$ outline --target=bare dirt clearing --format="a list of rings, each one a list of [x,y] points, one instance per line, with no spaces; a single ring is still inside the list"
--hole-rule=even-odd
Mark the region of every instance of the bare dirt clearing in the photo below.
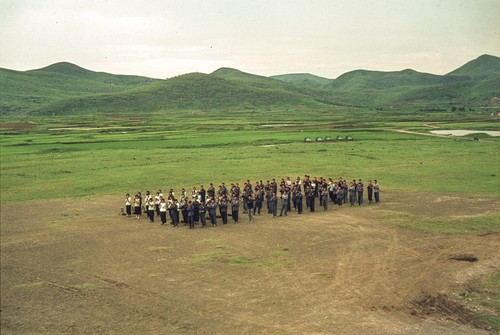
[[[332,206],[327,210],[273,219],[266,214],[258,215],[252,223],[244,217],[239,224],[192,230],[150,224],[144,216],[140,221],[118,215],[121,196],[81,200],[58,200],[1,205],[1,334],[61,334],[65,333],[134,334],[489,334],[469,310],[474,308],[458,295],[468,283],[500,269],[499,233],[476,235],[440,235],[398,228],[385,222],[378,212],[397,211],[413,215],[458,216],[499,213],[500,199],[478,198],[474,201],[456,196],[431,196],[427,194],[393,194],[384,192],[381,204],[353,208]],[[465,256],[474,257],[477,261],[468,261]]]

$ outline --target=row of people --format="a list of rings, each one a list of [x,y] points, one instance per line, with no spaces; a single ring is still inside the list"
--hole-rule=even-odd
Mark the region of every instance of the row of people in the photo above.
[[[166,197],[160,189],[154,197],[149,191],[145,194],[144,204],[141,192],[137,193],[132,201],[128,193],[125,200],[126,215],[131,216],[133,207],[136,219],[140,219],[143,212],[147,212],[150,221],[154,222],[155,215],[160,217],[162,224],[166,224],[168,217],[175,228],[181,223],[187,224],[193,229],[195,224],[200,223],[202,227],[206,227],[207,216],[213,226],[217,226],[217,208],[223,224],[227,224],[229,213],[236,224],[239,220],[239,211],[241,205],[244,214],[248,214],[248,218],[251,222],[254,215],[261,213],[264,203],[266,203],[267,213],[274,217],[286,215],[293,209],[299,214],[303,214],[303,200],[305,196],[306,208],[311,212],[315,211],[316,198],[319,198],[319,204],[324,210],[328,210],[328,203],[332,202],[340,206],[348,201],[353,207],[356,202],[360,207],[363,203],[364,186],[361,179],[348,182],[340,177],[336,182],[331,179],[316,178],[312,179],[307,174],[302,180],[299,176],[293,183],[289,178],[284,179],[278,184],[275,179],[264,184],[261,180],[253,185],[247,180],[242,188],[236,183],[227,188],[223,182],[216,191],[212,183],[206,191],[202,185],[198,191],[195,187],[189,196],[183,188],[178,199],[171,188]],[[368,181],[367,190],[369,203],[378,203],[380,199],[380,187],[376,179],[374,183]]]

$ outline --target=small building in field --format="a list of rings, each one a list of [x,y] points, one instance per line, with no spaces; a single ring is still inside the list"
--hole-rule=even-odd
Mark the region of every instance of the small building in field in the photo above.
[[[347,136],[346,139],[348,141],[352,141],[353,139],[353,137],[351,136]]]
[[[324,140],[327,141],[332,141],[332,137],[330,136],[325,136]]]
[[[317,137],[316,140],[316,142],[322,142],[325,140],[321,137]]]
[[[312,142],[312,139],[309,137],[305,137],[304,140],[304,142]]]
[[[338,141],[343,141],[344,139],[345,138],[341,136],[337,136],[336,139]]]

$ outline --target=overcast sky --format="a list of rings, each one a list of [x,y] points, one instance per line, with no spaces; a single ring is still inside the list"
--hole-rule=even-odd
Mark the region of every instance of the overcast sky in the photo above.
[[[359,69],[394,71],[410,68],[423,72],[444,74],[483,54],[500,55],[500,0],[205,0],[0,0],[0,67],[18,70],[36,69],[61,61],[68,61],[91,70],[122,74],[134,74],[158,78],[166,78],[190,72],[209,73],[221,67],[231,67],[247,72],[266,76],[287,73],[310,73],[329,78],[335,78],[348,71]]]

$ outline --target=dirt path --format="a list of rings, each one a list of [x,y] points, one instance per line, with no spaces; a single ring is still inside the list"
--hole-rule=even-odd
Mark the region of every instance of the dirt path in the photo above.
[[[1,206],[1,334],[259,334],[488,334],[486,330],[475,327],[471,315],[457,295],[471,280],[500,269],[499,234],[479,236],[437,235],[396,228],[376,218],[379,210],[397,210],[411,213],[425,211],[441,215],[460,214],[466,210],[452,197],[435,197],[432,208],[420,208],[415,194],[394,195],[387,192],[378,207],[336,208],[299,215],[293,212],[286,218],[271,218],[264,213],[250,223],[244,217],[239,224],[192,230],[148,223],[145,217],[139,221],[118,215],[121,197],[80,200],[56,200],[25,204],[10,204]],[[467,209],[468,214],[499,211],[500,199],[486,199]],[[449,258],[459,254],[475,255],[479,262],[454,261]]]
[[[437,137],[450,138],[450,136],[448,135],[441,135],[437,134],[420,132],[407,130],[401,129],[387,129],[385,130],[394,131],[400,133],[417,135],[426,136]]]

